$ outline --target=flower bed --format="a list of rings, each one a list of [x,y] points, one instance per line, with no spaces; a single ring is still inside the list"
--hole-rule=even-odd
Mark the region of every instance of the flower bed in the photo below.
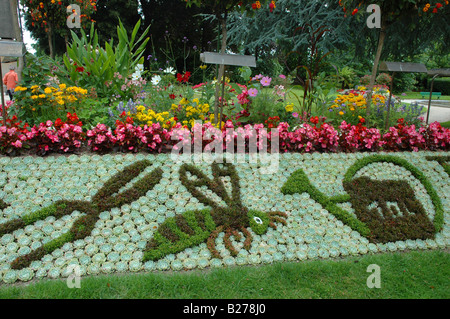
[[[450,152],[426,152],[309,154],[292,153],[280,154],[279,169],[276,174],[263,174],[261,163],[251,163],[247,156],[246,162],[223,165],[173,161],[169,154],[120,154],[43,157],[1,157],[0,224],[0,280],[7,283],[43,278],[64,278],[70,275],[69,265],[79,265],[82,276],[125,272],[197,269],[324,258],[414,249],[444,248],[450,246],[450,191],[449,174]]]
[[[222,151],[227,151],[227,141],[242,138],[247,142],[256,133],[260,143],[261,138],[266,138],[269,146],[275,137],[281,152],[299,152],[303,153],[322,152],[398,151],[441,150],[446,151],[450,149],[450,129],[442,127],[438,122],[418,127],[409,124],[400,119],[395,127],[391,127],[384,135],[379,129],[366,127],[363,117],[356,126],[343,121],[338,129],[316,117],[311,118],[309,122],[292,128],[287,122],[271,123],[268,128],[263,124],[235,126],[232,121],[226,121],[220,131],[211,122],[198,123],[189,128],[179,123],[171,123],[169,128],[163,127],[159,122],[148,125],[136,125],[133,119],[123,114],[120,120],[116,120],[115,129],[99,123],[94,127],[83,131],[83,124],[75,114],[67,113],[67,121],[57,119],[54,123],[49,121],[30,128],[28,124],[20,122],[15,116],[7,121],[6,126],[0,126],[0,153],[10,155],[30,154],[45,155],[53,152],[66,153],[73,153],[79,150],[89,148],[92,152],[102,154],[112,151],[135,153],[141,151],[152,153],[170,152],[176,144],[185,139],[190,139],[193,146],[199,138],[204,146],[212,142],[211,135],[215,140],[222,139]],[[203,132],[196,136],[197,131]]]

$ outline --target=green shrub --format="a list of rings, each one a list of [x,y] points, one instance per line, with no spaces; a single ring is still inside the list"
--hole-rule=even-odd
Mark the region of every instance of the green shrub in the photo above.
[[[441,92],[443,96],[444,95],[450,95],[450,78],[438,78],[434,80],[433,91],[436,92]],[[428,82],[428,91],[431,87],[431,78]]]
[[[382,85],[390,86],[392,79],[392,78],[389,74],[385,73],[381,73],[377,76],[376,81],[376,83]]]

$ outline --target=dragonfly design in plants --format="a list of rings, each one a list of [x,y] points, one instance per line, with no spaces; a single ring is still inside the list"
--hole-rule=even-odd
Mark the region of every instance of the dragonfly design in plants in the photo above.
[[[233,257],[239,252],[231,241],[231,237],[238,241],[244,237],[243,249],[249,250],[252,242],[252,236],[248,226],[257,234],[265,234],[269,227],[276,229],[275,223],[287,224],[286,220],[287,216],[284,212],[263,212],[246,209],[241,200],[239,178],[234,165],[227,163],[219,164],[215,162],[211,166],[213,178],[209,178],[198,168],[189,164],[182,165],[179,170],[181,182],[196,199],[212,208],[203,210],[189,211],[166,219],[156,230],[152,239],[148,243],[144,255],[144,261],[151,260],[158,260],[169,254],[177,253],[205,242],[213,257],[220,258],[222,254],[216,249],[215,242],[220,233],[224,232],[224,245]],[[228,193],[222,179],[229,176],[231,184],[231,194]],[[206,194],[205,188],[212,192],[222,200],[226,206]]]
[[[61,247],[66,243],[85,238],[90,235],[98,220],[101,212],[109,211],[114,208],[119,208],[125,204],[129,204],[143,196],[157,184],[158,184],[162,177],[162,170],[157,168],[147,174],[142,178],[138,180],[129,188],[122,189],[129,183],[135,179],[149,167],[153,164],[147,160],[142,160],[126,167],[120,172],[115,175],[105,182],[102,188],[93,196],[91,201],[71,201],[61,200],[56,202],[50,206],[17,219],[12,220],[0,225],[0,237],[4,235],[33,224],[37,221],[42,220],[50,216],[57,218],[72,214],[75,211],[85,214],[74,221],[71,229],[66,233],[34,250],[27,254],[17,257],[11,264],[11,269],[20,269],[28,267],[33,260],[39,260],[46,255]],[[3,210],[9,205],[1,201],[0,205]]]
[[[383,243],[411,239],[423,239],[434,238],[434,234],[441,230],[443,219],[443,206],[435,190],[424,174],[414,166],[405,160],[395,156],[379,155],[364,157],[350,167],[344,176],[343,185],[347,194],[332,197],[328,197],[313,185],[309,180],[302,168],[292,174],[281,190],[283,194],[307,193],[317,202],[338,219],[374,243],[382,242]],[[374,163],[391,163],[404,168],[410,172],[413,177],[420,181],[426,190],[434,206],[435,211],[434,222],[430,220],[421,203],[417,198],[413,189],[406,180],[397,181],[391,180],[378,181],[367,177],[355,178],[356,173],[363,168]],[[347,202],[351,202],[355,215],[349,212],[338,205]]]

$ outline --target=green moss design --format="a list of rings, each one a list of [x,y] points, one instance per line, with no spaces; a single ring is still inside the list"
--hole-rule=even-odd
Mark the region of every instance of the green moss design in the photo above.
[[[165,220],[157,229],[152,239],[148,243],[144,255],[144,261],[151,260],[157,260],[171,253],[178,253],[189,247],[205,242],[213,257],[220,258],[220,253],[216,250],[215,241],[220,233],[224,232],[224,244],[232,256],[236,256],[238,252],[231,242],[231,236],[240,241],[244,235],[244,248],[248,250],[251,246],[252,236],[247,228],[250,227],[257,234],[264,234],[269,227],[276,228],[275,222],[286,224],[287,214],[280,212],[274,212],[266,213],[250,211],[241,203],[239,178],[234,165],[227,163],[223,164],[213,163],[211,166],[213,178],[209,178],[198,168],[189,164],[182,165],[179,172],[181,182],[195,198],[205,205],[210,206],[211,210],[188,212]],[[199,189],[203,185],[222,199],[226,206],[224,207],[207,196]],[[222,181],[221,177],[230,177],[232,189],[231,194],[228,194]],[[255,223],[254,216],[264,221],[263,225]],[[194,177],[189,179],[188,174]]]
[[[311,183],[302,169],[299,169],[293,173],[280,190],[284,194],[308,193],[312,199],[320,204],[328,211],[334,215],[334,216],[352,229],[364,236],[369,236],[370,231],[366,224],[365,224],[356,218],[350,213],[341,208],[337,204],[342,202],[342,199],[347,199],[348,197],[341,196],[333,198],[328,197],[320,191],[313,185]]]
[[[109,210],[116,207],[118,208],[125,204],[129,204],[143,196],[157,184],[162,177],[162,171],[159,167],[146,175],[141,179],[134,183],[132,187],[121,192],[117,193],[123,187],[141,174],[147,167],[151,166],[151,162],[147,160],[143,160],[129,166],[109,179],[97,193],[90,202],[84,201],[59,201],[48,207],[0,225],[0,236],[24,227],[51,216],[58,218],[69,215],[75,211],[85,214],[74,221],[71,229],[66,233],[35,250],[26,255],[20,256],[11,263],[11,269],[22,269],[29,266],[32,261],[40,259],[46,255],[61,247],[66,243],[85,238],[90,235],[95,226],[101,212]]]
[[[216,226],[210,215],[210,210],[203,210],[201,211],[189,211],[184,213],[184,214],[169,218],[164,221],[164,225],[159,227],[152,238],[147,245],[146,250],[143,257],[144,261],[151,260],[157,260],[169,254],[174,254],[182,251],[190,247],[196,246],[206,241]],[[188,224],[193,233],[189,234],[182,230],[177,223],[177,218],[182,219]],[[199,222],[200,220],[204,221],[203,225]],[[202,218],[198,218],[201,214]],[[176,238],[173,237],[175,234]]]
[[[383,180],[384,181],[373,180],[367,177],[361,177],[355,179],[350,182],[344,182],[344,188],[351,196],[351,202],[357,216],[363,222],[371,229],[371,233],[368,237],[371,242],[376,243],[383,243],[399,241],[403,241],[409,239],[430,239],[434,238],[434,227],[427,215],[422,205],[415,196],[414,189],[405,181]]]
[[[344,183],[349,183],[360,169],[370,164],[375,163],[384,163],[382,162],[391,163],[400,166],[406,169],[411,172],[413,176],[421,182],[430,197],[432,202],[435,209],[434,226],[435,232],[439,232],[442,229],[444,220],[444,212],[443,208],[442,203],[437,193],[428,178],[417,168],[406,160],[395,156],[385,155],[373,155],[361,159],[356,162],[346,173],[344,177]]]
[[[252,211],[252,210],[248,212],[249,223],[251,228],[256,234],[260,235],[264,234],[267,230],[269,226],[270,221],[269,216],[265,213],[257,211]]]
[[[352,194],[346,194],[333,197],[328,197],[311,184],[308,178],[302,169],[295,171],[281,189],[282,194],[308,193],[312,199],[320,204],[338,219],[353,230],[370,239],[374,239],[373,226],[354,217],[352,214],[338,206],[337,204],[351,201],[356,205],[358,200],[355,196],[355,192]],[[349,190],[353,179],[357,172],[362,168],[372,163],[385,162],[396,164],[410,171],[414,177],[418,179],[423,184],[431,199],[435,209],[434,227],[431,232],[437,232],[441,230],[443,225],[443,217],[444,213],[441,201],[430,182],[422,172],[405,160],[394,156],[380,155],[373,155],[361,159],[349,168],[344,177],[343,183]],[[420,219],[425,233],[411,235],[407,230],[403,232],[410,235],[405,237],[430,238],[430,228],[427,223],[428,217]],[[386,234],[377,240],[384,242],[388,236]],[[363,191],[362,196],[371,191],[367,189]],[[404,192],[407,188],[402,188]],[[412,206],[412,203],[407,204]],[[403,230],[406,227],[402,226]]]

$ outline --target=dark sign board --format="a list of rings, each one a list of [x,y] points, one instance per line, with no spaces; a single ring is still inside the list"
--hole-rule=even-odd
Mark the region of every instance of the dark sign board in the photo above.
[[[433,76],[437,76],[435,75],[442,77],[450,77],[450,68],[444,68],[440,69],[432,69],[428,71],[428,75]]]
[[[241,55],[229,54],[224,54],[209,52],[205,52],[200,54],[200,60],[204,63],[208,64],[212,64],[232,66],[239,66],[256,67],[256,60],[254,56]]]
[[[23,42],[19,42],[6,40],[0,40],[0,56],[3,57],[19,57],[23,56],[26,52],[26,48]]]
[[[428,71],[425,65],[420,63],[414,63],[392,62],[381,62],[380,65],[379,70],[381,71],[396,72],[417,73],[427,73]]]

